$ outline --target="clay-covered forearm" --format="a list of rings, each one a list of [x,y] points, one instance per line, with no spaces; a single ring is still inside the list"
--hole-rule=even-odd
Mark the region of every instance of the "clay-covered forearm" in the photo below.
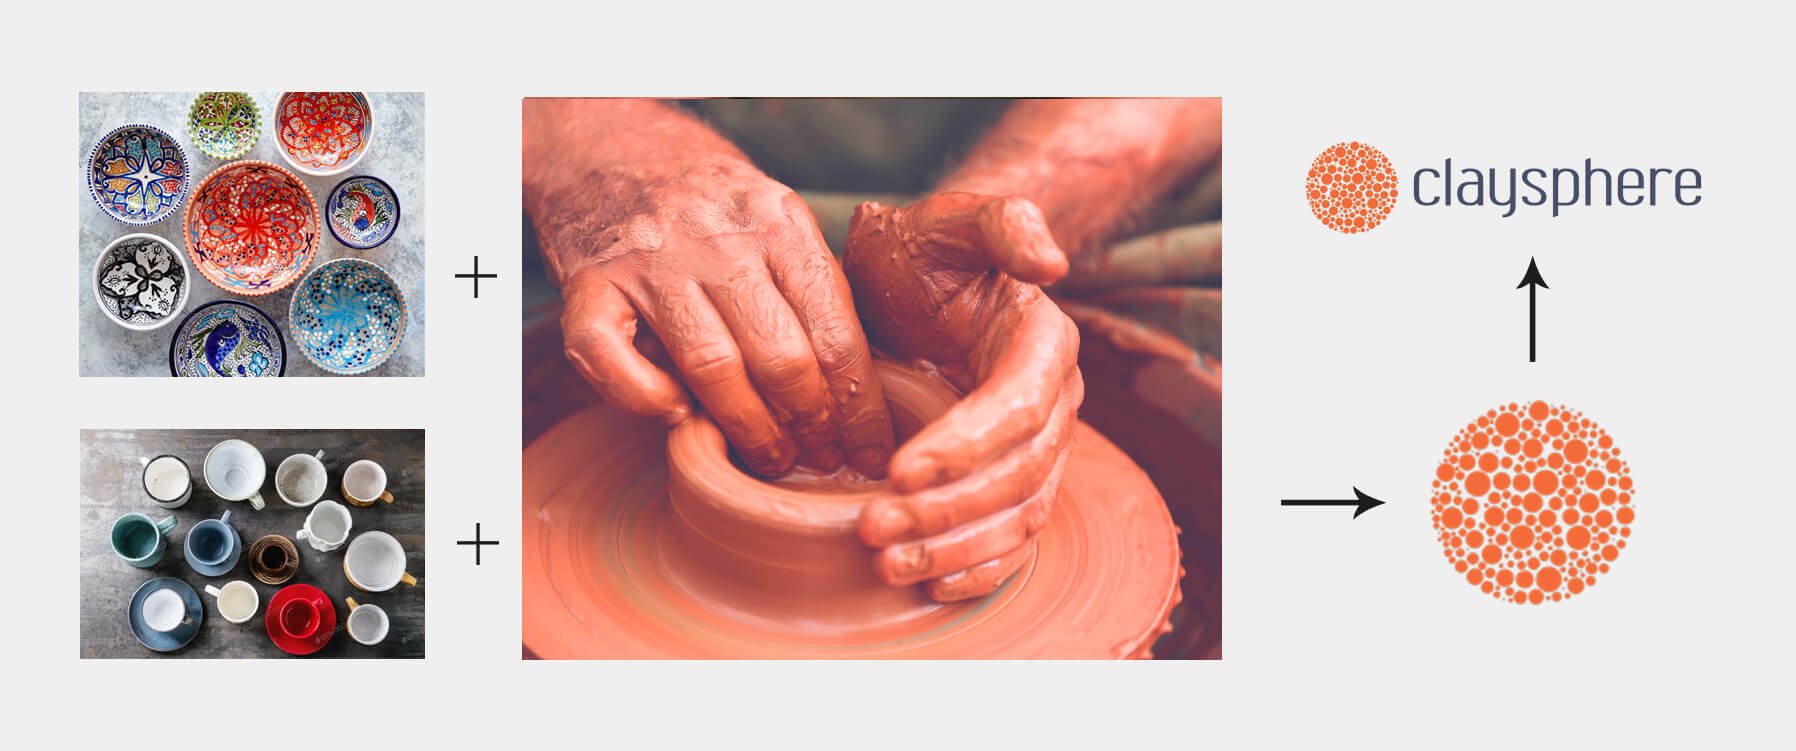
[[[735,181],[766,179],[738,149],[696,118],[658,101],[627,99],[527,99],[524,104],[522,185],[524,209],[533,222],[546,260],[558,283],[598,259],[637,225],[631,219],[651,216],[663,207],[671,193],[689,190],[694,184],[728,184]]]
[[[1073,256],[1114,236],[1154,203],[1221,157],[1221,104],[1219,99],[1115,99],[1111,100],[1029,100],[1016,103],[974,148],[966,159],[937,190],[1026,197],[1040,207],[1058,244]]]

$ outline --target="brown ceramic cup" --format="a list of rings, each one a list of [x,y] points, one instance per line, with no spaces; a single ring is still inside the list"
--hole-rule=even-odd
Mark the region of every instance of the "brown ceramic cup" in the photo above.
[[[270,534],[257,539],[249,548],[249,562],[251,571],[257,580],[270,585],[279,585],[290,581],[298,571],[300,562],[298,549],[288,538],[277,534]]]

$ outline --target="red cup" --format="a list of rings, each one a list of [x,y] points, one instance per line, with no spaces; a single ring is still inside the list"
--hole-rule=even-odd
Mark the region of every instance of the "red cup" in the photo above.
[[[286,635],[301,639],[310,637],[319,629],[320,619],[317,605],[309,600],[293,599],[283,604],[279,616],[278,623],[280,628]]]

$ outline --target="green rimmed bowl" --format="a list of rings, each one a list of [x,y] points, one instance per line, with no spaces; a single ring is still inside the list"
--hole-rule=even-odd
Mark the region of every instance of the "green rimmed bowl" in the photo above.
[[[224,160],[235,159],[246,155],[258,140],[261,128],[261,117],[258,105],[247,92],[204,92],[196,97],[190,108],[188,120],[188,132],[190,140],[200,151],[214,158]]]

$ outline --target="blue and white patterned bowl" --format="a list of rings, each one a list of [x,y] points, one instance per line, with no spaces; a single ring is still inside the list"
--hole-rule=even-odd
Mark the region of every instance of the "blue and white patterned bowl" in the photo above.
[[[222,299],[197,308],[184,319],[171,340],[169,360],[172,375],[183,377],[277,377],[284,374],[285,358],[284,336],[265,312],[248,303]]]
[[[394,233],[400,218],[400,206],[396,194],[389,185],[377,177],[366,175],[349,177],[337,184],[330,194],[324,213],[326,222],[335,238],[346,247],[365,250],[376,247],[387,241]]]
[[[99,140],[90,154],[86,170],[86,179],[90,194],[104,212],[123,223],[140,226],[158,223],[173,215],[189,192],[192,181],[190,165],[183,149],[175,138],[163,130],[149,125],[131,124],[114,129]]]
[[[306,275],[296,287],[290,301],[289,324],[301,354],[320,368],[335,374],[350,375],[365,373],[381,365],[397,350],[406,330],[407,316],[404,295],[391,275],[376,263],[356,258],[342,258],[322,264]]]

